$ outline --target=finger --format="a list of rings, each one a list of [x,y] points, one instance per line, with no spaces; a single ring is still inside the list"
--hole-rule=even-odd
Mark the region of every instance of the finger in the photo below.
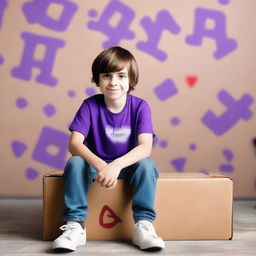
[[[102,186],[107,187],[108,184],[111,183],[111,180],[106,177],[105,178],[102,182],[101,181]]]
[[[102,177],[100,177],[97,179],[96,180],[102,187],[103,185],[102,184],[104,180],[104,178]]]
[[[112,189],[112,188],[116,187],[117,181],[118,180],[114,180],[112,184],[109,186],[108,185],[108,189]]]
[[[113,186],[114,182],[115,181],[111,180],[106,184],[106,188],[109,188]]]
[[[98,175],[97,174],[96,180],[97,182],[102,183],[105,178],[104,176]]]

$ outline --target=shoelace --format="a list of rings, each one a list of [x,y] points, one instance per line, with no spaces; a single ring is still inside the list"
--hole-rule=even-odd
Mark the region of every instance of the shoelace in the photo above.
[[[137,225],[138,229],[138,232],[143,236],[152,236],[157,238],[157,236],[154,229],[151,224],[139,223]]]
[[[62,234],[62,237],[67,237],[68,239],[77,228],[77,225],[75,224],[67,224],[69,225],[65,224],[67,225],[63,225],[59,228],[63,231],[65,232]]]

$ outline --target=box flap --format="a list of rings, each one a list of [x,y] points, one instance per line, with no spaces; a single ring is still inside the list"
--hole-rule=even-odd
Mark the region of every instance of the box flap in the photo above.
[[[63,175],[63,171],[61,170],[55,170],[49,173],[44,175],[44,177],[62,177]]]
[[[162,179],[198,179],[219,178],[227,178],[231,179],[229,176],[223,175],[219,173],[215,172],[209,172],[211,173],[203,172],[198,173],[200,172],[195,173],[191,172],[180,173],[176,173],[160,172],[159,174],[159,178]]]

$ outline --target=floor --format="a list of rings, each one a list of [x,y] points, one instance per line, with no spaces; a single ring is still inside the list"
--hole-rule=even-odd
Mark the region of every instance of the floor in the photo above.
[[[222,241],[166,241],[166,249],[159,252],[142,252],[128,242],[107,241],[103,242],[97,241],[88,241],[86,246],[79,247],[76,252],[70,253],[70,255],[88,255],[93,256],[110,254],[110,256],[117,255],[191,255],[203,256],[214,255],[218,256],[225,255],[256,255],[256,201],[234,201],[234,234],[232,240]],[[53,254],[51,250],[51,242],[41,241],[42,209],[42,203],[41,199],[0,199],[0,254],[5,256],[9,255],[30,256]]]

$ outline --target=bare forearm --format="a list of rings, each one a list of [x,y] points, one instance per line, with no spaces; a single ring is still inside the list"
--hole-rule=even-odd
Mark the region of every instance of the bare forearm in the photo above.
[[[140,145],[139,145],[134,148],[126,154],[119,158],[118,158],[115,160],[114,161],[118,163],[119,167],[120,165],[122,169],[133,164],[145,158],[150,156],[152,148],[152,147],[142,144]]]
[[[74,156],[79,156],[83,158],[87,161],[89,165],[96,169],[98,171],[106,165],[106,162],[100,158],[88,149],[84,144],[78,143],[69,143],[69,152]]]

